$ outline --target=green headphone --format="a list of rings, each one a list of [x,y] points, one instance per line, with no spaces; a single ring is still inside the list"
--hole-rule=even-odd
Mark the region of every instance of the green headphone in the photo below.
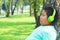
[[[56,13],[56,10],[54,8],[53,15],[48,17],[48,22],[53,22],[54,21],[54,17]]]

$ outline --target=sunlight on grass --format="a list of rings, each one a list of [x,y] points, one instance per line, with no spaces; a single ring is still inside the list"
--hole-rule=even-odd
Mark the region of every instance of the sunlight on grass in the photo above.
[[[15,30],[15,28],[9,28],[11,27],[7,28],[0,28],[0,35],[4,33],[6,33],[12,30]]]
[[[0,21],[5,22],[28,22],[29,21],[30,22],[35,22],[34,18],[35,17],[27,17],[19,18],[21,17],[17,18],[12,18],[14,19],[8,18],[1,18]],[[34,21],[33,21],[33,20],[34,20]]]
[[[22,14],[20,15],[14,15],[8,18],[0,18],[0,40],[25,40],[28,35],[31,34],[32,30],[33,31],[35,27],[35,21],[33,16],[29,16],[28,14]]]

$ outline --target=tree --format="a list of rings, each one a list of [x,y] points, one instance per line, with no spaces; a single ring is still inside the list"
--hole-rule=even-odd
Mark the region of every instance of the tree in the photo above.
[[[11,13],[13,16],[13,11],[12,13],[13,7],[13,0],[11,0]]]
[[[13,16],[16,6],[17,8],[17,2],[18,4],[19,0],[15,0],[17,1],[14,0],[15,2],[14,7],[13,9],[13,0],[12,1],[11,6],[11,13]]]
[[[36,26],[37,28],[40,24],[40,10],[41,12],[40,7],[43,3],[43,0],[31,0],[33,1],[29,0],[30,10],[30,16],[33,14],[31,13],[32,11],[35,18]]]
[[[7,11],[6,17],[9,17],[10,11],[10,0],[8,0]]]
[[[6,13],[6,17],[9,17],[10,15],[9,16],[10,12],[10,0],[3,0],[4,4],[3,2],[2,7],[4,10],[5,11],[6,11],[7,15]]]
[[[7,13],[6,16],[7,17],[11,16],[10,15],[10,11],[11,9],[11,13],[13,16],[16,6],[17,8],[17,2],[18,4],[19,0],[3,0],[4,2],[2,5],[2,9]],[[14,9],[13,7],[14,5]]]
[[[56,25],[58,26],[57,31],[58,29],[59,36],[58,34],[57,40],[60,40],[60,0],[55,0],[55,8],[57,9],[58,13],[58,21]]]
[[[21,0],[20,6],[21,8],[21,13],[23,13],[24,5],[26,0]]]
[[[32,12],[34,11],[32,9],[33,1],[34,0],[30,1],[32,0],[28,0],[30,7],[30,16],[34,15],[33,14]]]
[[[37,28],[40,24],[40,6],[43,2],[43,0],[42,1],[40,0],[34,0],[30,1],[30,2],[32,10],[33,8],[35,20],[36,24],[36,26]],[[39,14],[39,15],[38,16],[38,14]]]
[[[2,0],[0,0],[0,15],[1,13],[1,12]]]
[[[40,0],[35,0],[34,3],[34,14],[36,23],[36,27],[40,26],[40,11],[41,13],[40,9],[40,5],[43,4],[43,0],[42,1]],[[38,16],[38,14],[39,14],[39,15]]]

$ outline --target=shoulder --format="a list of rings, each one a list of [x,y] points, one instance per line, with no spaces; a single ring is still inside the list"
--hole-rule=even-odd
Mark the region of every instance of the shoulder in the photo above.
[[[36,39],[41,40],[39,39],[44,40],[55,40],[56,38],[56,33],[53,27],[49,28],[51,27],[45,27],[39,26],[41,27],[36,28],[27,39],[32,39],[30,40],[34,39],[38,40]]]
[[[43,27],[41,26],[39,27],[33,31],[37,34],[35,35],[38,35],[44,39],[46,39],[55,40],[57,36],[57,33],[54,27],[55,26],[51,26]]]
[[[39,32],[43,32],[44,31],[49,32],[53,31],[56,32],[55,28],[53,27],[55,26],[40,26],[33,31],[37,32],[35,31]]]

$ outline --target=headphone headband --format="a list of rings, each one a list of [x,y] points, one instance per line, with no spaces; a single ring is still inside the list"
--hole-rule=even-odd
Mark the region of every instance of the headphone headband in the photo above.
[[[55,16],[56,10],[54,8],[53,15],[51,16]]]

